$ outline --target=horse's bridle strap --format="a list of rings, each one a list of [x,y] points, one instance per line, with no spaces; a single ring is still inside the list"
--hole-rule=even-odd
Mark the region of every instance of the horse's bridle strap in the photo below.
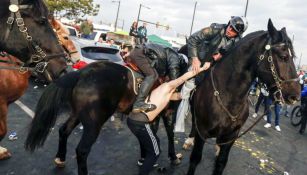
[[[10,4],[9,8],[10,12],[10,16],[8,18],[6,24],[7,22],[8,27],[5,34],[4,39],[5,42],[7,40],[15,22],[19,30],[23,35],[27,41],[28,43],[28,47],[32,54],[30,59],[27,63],[27,64],[34,63],[32,62],[37,63],[41,62],[41,64],[34,67],[34,71],[37,71],[41,73],[44,72],[44,71],[48,64],[46,64],[49,58],[58,57],[64,57],[66,56],[64,52],[57,54],[47,55],[41,48],[37,43],[32,40],[33,39],[31,35],[29,35],[28,30],[20,13],[20,10],[29,9],[33,8],[33,5],[19,5],[19,4],[18,0],[10,0]]]

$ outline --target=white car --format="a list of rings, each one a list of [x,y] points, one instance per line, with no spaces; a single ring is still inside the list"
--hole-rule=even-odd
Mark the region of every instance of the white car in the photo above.
[[[104,61],[102,60],[113,62],[118,64],[125,65],[125,64],[120,54],[120,50],[117,48],[115,48],[106,44],[101,43],[90,40],[75,37],[71,37],[71,38],[75,45],[78,51],[81,55],[80,61],[74,65],[73,66],[74,69],[78,69],[84,67],[84,66],[93,62],[100,61]],[[79,64],[80,65],[82,66],[80,68]]]

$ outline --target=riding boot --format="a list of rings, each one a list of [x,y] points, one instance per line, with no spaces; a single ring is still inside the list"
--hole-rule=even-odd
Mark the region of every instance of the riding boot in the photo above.
[[[145,78],[141,84],[140,88],[138,92],[135,103],[134,103],[132,112],[136,113],[139,112],[148,112],[153,110],[156,109],[156,105],[152,104],[149,104],[145,103],[145,100],[149,93],[155,81],[154,77],[149,76]]]

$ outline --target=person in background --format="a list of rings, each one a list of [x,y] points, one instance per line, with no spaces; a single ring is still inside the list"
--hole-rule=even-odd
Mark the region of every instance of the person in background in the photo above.
[[[138,27],[137,29],[138,24],[137,22],[133,22],[132,27],[131,25],[129,34],[131,37],[131,43],[134,48],[135,46],[138,42],[138,37],[139,39],[138,32]]]
[[[82,32],[81,37],[88,39],[90,39],[90,35],[92,34],[93,30],[93,25],[91,20],[89,19],[85,20],[81,25],[80,28],[81,34]]]
[[[147,23],[144,22],[143,25],[138,28],[138,36],[139,42],[136,44],[142,44],[146,43],[147,39],[147,27],[146,29]]]
[[[279,124],[280,116],[281,105],[278,103],[274,103],[276,104],[273,104],[274,105],[275,119],[275,129],[279,132],[281,132],[281,129]],[[265,128],[269,128],[273,125],[271,123],[271,118],[272,114],[271,110],[268,110],[267,118],[267,122],[264,126]],[[272,105],[272,101],[272,100],[269,96],[268,100],[268,104],[271,105]]]
[[[104,43],[104,41],[102,37],[101,36],[98,40],[98,42],[103,43]]]
[[[269,92],[268,92],[265,84],[261,83],[260,86],[261,86],[260,90],[260,94],[258,98],[257,103],[255,105],[255,113],[251,116],[255,118],[258,116],[259,109],[261,104],[264,103],[264,112],[268,112],[270,109],[269,110],[270,105],[269,100]],[[264,119],[266,120],[267,116],[265,114]]]

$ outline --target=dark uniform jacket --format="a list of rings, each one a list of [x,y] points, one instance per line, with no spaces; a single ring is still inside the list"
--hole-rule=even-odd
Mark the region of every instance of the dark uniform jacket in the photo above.
[[[132,26],[131,26],[129,34],[131,36],[138,37],[138,33],[137,28],[135,28]]]
[[[173,80],[179,77],[180,75],[180,64],[181,64],[183,60],[180,60],[178,53],[171,48],[167,47],[157,44],[148,43],[143,45],[144,49],[145,55],[151,59],[153,63],[153,67],[155,67],[160,76],[163,76],[168,75],[171,80]]]
[[[229,39],[225,34],[226,29],[227,25],[225,24],[220,24],[214,23],[209,26],[195,33],[190,36],[187,42],[188,46],[188,56],[191,60],[192,57],[198,57],[202,63],[207,62],[212,62],[214,61],[212,57],[212,55],[216,53],[220,53],[223,55],[229,51],[232,47],[240,38],[240,36],[233,38]]]

